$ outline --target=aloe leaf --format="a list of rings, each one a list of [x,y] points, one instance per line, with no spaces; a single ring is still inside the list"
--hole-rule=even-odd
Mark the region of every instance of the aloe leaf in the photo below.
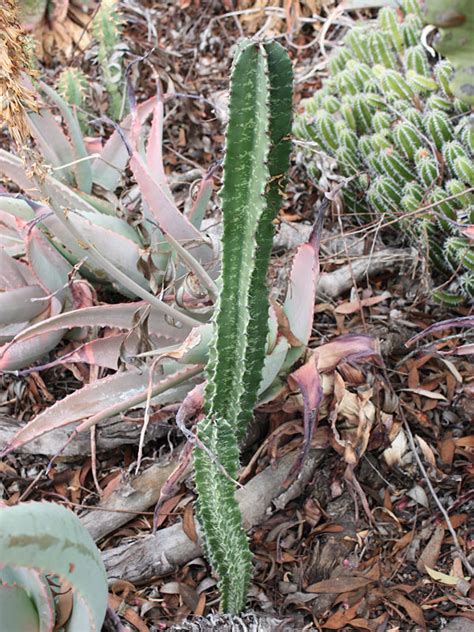
[[[0,325],[23,322],[31,320],[46,309],[48,302],[45,298],[44,292],[38,285],[30,286],[0,292]],[[31,299],[44,299],[34,301]]]
[[[34,220],[34,212],[30,205],[24,200],[20,198],[12,196],[8,194],[2,193],[0,196],[0,208],[1,212],[26,221]]]
[[[69,219],[67,214],[53,203],[51,208],[54,212],[56,217],[76,241],[75,246],[81,250],[84,256],[88,256],[94,263],[101,267],[117,282],[132,294],[145,300],[151,305],[168,317],[188,325],[192,327],[201,324],[194,319],[180,311],[166,304],[142,286],[106,257],[102,253],[94,244],[87,241],[85,239]],[[47,207],[42,207],[38,206],[37,210],[48,211]]]
[[[130,135],[133,117],[130,113],[120,125],[120,132],[116,130],[105,144],[101,152],[100,157],[96,158],[92,165],[92,172],[93,182],[108,191],[114,191],[119,184],[123,176],[124,171],[129,159],[129,154],[126,142],[130,142]],[[136,124],[142,126],[155,107],[156,97],[153,97],[138,105],[136,109]]]
[[[43,357],[50,351],[54,349],[63,336],[62,331],[56,331],[47,333],[22,341],[13,340],[0,347],[0,371],[15,371],[31,364],[37,360]],[[64,304],[57,298],[53,295],[48,302],[51,315],[55,315],[61,312]]]
[[[40,194],[39,189],[32,183],[25,170],[22,161],[8,152],[0,148],[0,172],[11,180],[20,187],[23,191],[27,191],[30,197],[37,198]]]
[[[0,290],[3,291],[11,289],[17,289],[22,288],[26,285],[33,285],[35,282],[33,275],[27,265],[13,258],[5,252],[3,248],[0,248]]]
[[[97,380],[76,391],[49,407],[33,419],[23,428],[19,430],[0,454],[4,455],[55,429],[63,427],[75,422],[85,420],[76,430],[81,431],[124,411],[139,405],[146,401],[149,390],[149,370],[140,371],[130,368],[126,373],[120,373]],[[175,362],[170,362],[163,370],[163,376],[159,371],[155,372],[151,390],[152,397],[167,393],[201,373],[202,365],[192,365],[183,368]]]
[[[0,583],[0,615],[3,626],[5,630],[23,632],[39,632],[39,619],[38,614],[34,605],[28,594],[20,587]],[[51,627],[48,632],[53,631]]]
[[[87,610],[87,630],[99,632],[104,621],[107,604],[107,580],[104,566],[99,552],[90,535],[73,513],[64,507],[56,504],[31,502],[0,509],[0,559],[2,564],[34,569],[46,575],[58,576],[67,581],[74,593],[74,609],[80,604]]]
[[[264,364],[258,391],[259,395],[266,391],[275,380],[284,365],[290,346],[287,340],[284,336],[280,336],[279,340],[273,350],[265,356]]]
[[[27,256],[33,272],[43,288],[49,293],[59,293],[63,294],[62,290],[66,287],[69,279],[69,275],[72,269],[68,262],[56,250],[41,233],[38,229],[34,228],[28,232],[25,238]]]
[[[188,268],[192,272],[193,272],[202,285],[208,292],[211,298],[215,300],[218,294],[218,290],[217,286],[198,260],[171,235],[167,233],[163,233],[164,237],[182,261]]]
[[[0,580],[10,585],[16,585],[26,592],[30,600],[34,605],[38,622],[38,627],[34,629],[40,632],[53,631],[55,626],[55,621],[54,602],[52,592],[48,583],[44,575],[32,568],[20,568],[8,566],[3,566],[0,570]],[[0,619],[4,626],[4,617],[8,615],[6,611],[2,611],[0,606]],[[11,628],[21,630],[23,632],[22,628]]]
[[[151,128],[146,151],[146,162],[149,170],[154,179],[160,186],[162,190],[169,200],[173,202],[173,198],[164,169],[162,149],[164,113],[164,104],[161,96],[157,94],[153,115]]]
[[[28,122],[31,133],[41,150],[41,154],[45,158],[46,163],[56,168],[71,164],[75,159],[72,147],[52,114],[47,109],[42,109],[39,113],[31,112],[28,115]],[[70,184],[74,181],[71,167],[64,167],[56,172],[57,178]]]
[[[195,198],[188,215],[189,220],[196,228],[200,229],[204,216],[209,204],[214,188],[214,180],[211,173],[207,173],[201,181]]]
[[[192,255],[203,263],[210,261],[213,255],[212,248],[203,241],[203,236],[179,210],[173,200],[169,198],[166,192],[166,187],[162,186],[160,182],[154,179],[142,157],[135,150],[130,161],[130,166],[140,189],[141,194],[149,209],[153,218],[163,232],[170,235],[188,249],[192,249]]]
[[[18,342],[40,334],[78,327],[111,327],[121,329],[131,329],[143,310],[148,308],[147,303],[142,302],[108,305],[101,305],[73,310],[51,317],[33,325],[26,329],[17,336]],[[177,327],[172,325],[164,318],[162,313],[151,308],[147,322],[149,332],[156,335],[165,341],[176,342],[181,342],[191,330],[189,326]]]
[[[84,144],[83,138],[79,123],[74,113],[64,99],[44,82],[40,82],[41,88],[47,95],[59,108],[67,126],[71,137],[76,163],[73,167],[76,177],[77,184],[80,190],[86,193],[91,193],[92,187],[92,170],[88,153]]]
[[[319,242],[324,210],[323,205],[320,209],[309,241],[299,247],[293,261],[284,306],[284,310],[287,316],[290,330],[295,337],[300,341],[303,348],[307,346],[310,338],[313,324],[317,285],[319,278]]]

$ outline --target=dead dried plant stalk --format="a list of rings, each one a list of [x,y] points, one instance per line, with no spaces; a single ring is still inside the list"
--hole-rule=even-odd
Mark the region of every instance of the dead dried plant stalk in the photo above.
[[[26,86],[24,80],[24,74],[32,75],[27,48],[27,38],[20,24],[16,0],[4,0],[3,5],[0,9],[0,121],[7,126],[12,137],[19,149],[23,147],[29,137],[29,132],[26,115],[28,110],[36,110],[36,104],[32,93]]]

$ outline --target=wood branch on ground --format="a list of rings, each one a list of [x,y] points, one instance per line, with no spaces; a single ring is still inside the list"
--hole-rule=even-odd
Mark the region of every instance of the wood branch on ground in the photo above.
[[[129,540],[118,546],[104,551],[103,558],[107,571],[108,578],[110,585],[124,577],[133,584],[170,573],[203,553],[201,541],[193,542],[185,533],[181,523],[176,523],[170,527],[160,530],[154,535],[148,535],[136,540]],[[261,523],[275,500],[283,491],[283,484],[300,451],[293,451],[283,457],[250,480],[244,487],[238,490],[236,494],[242,514],[245,528],[249,529]],[[324,457],[324,450],[312,450],[309,454],[299,478],[293,485],[294,495],[285,490],[286,502],[300,494],[302,484],[310,480],[316,468]]]

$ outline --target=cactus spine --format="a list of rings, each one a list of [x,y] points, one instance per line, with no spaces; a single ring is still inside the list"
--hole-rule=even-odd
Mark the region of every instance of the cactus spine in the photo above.
[[[454,291],[452,303],[461,294],[468,300],[472,299],[472,273],[467,264],[471,259],[464,254],[466,249],[472,253],[472,245],[463,229],[462,223],[470,223],[474,196],[468,189],[474,187],[474,119],[468,99],[464,102],[452,95],[459,94],[453,82],[453,65],[447,60],[435,60],[428,56],[421,42],[422,18],[419,0],[401,0],[402,12],[386,6],[380,10],[376,22],[353,26],[346,36],[343,44],[329,59],[330,75],[318,92],[305,103],[305,112],[295,123],[295,134],[314,143],[304,154],[311,162],[314,147],[336,159],[340,174],[349,179],[343,194],[347,211],[367,221],[367,210],[376,216],[385,215],[393,219],[400,218],[399,227],[430,258],[433,265],[454,280],[448,292],[437,293],[435,299]],[[448,249],[459,251],[456,270],[449,263]],[[414,213],[421,208],[427,212],[404,220],[404,213]],[[450,5],[442,0],[427,0],[427,5]],[[313,166],[309,169],[311,177],[319,179],[321,175]],[[456,10],[465,5],[464,0],[454,0]]]
[[[263,366],[265,345],[268,329],[268,295],[266,287],[266,275],[271,249],[273,230],[272,222],[280,206],[282,186],[289,161],[291,121],[292,81],[291,63],[284,49],[275,42],[261,43],[246,40],[239,46],[233,64],[230,95],[230,114],[227,132],[223,187],[221,194],[224,226],[221,289],[215,317],[215,333],[207,370],[208,379],[204,419],[198,423],[198,438],[220,462],[215,463],[208,452],[196,447],[194,453],[195,480],[198,493],[198,516],[202,526],[210,560],[219,577],[223,611],[238,612],[244,608],[251,575],[251,555],[234,494],[239,462],[238,440],[244,435],[256,401]]]

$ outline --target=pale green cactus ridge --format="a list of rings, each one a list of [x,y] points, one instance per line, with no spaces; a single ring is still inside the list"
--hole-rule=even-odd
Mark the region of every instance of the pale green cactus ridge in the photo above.
[[[389,69],[395,69],[397,65],[396,57],[392,48],[385,35],[379,31],[375,31],[369,37],[369,45],[372,61],[377,64],[380,64]]]
[[[117,55],[121,41],[122,25],[123,19],[120,13],[119,6],[117,0],[102,0],[101,4],[92,21],[92,31],[98,43],[98,50],[97,57],[101,70],[107,92],[109,96],[109,111],[112,117],[117,120],[121,116],[122,102],[122,98],[120,90],[120,84],[122,72],[120,54]],[[113,65],[110,63],[110,59],[115,52],[117,58]]]
[[[470,186],[474,186],[474,165],[473,161],[466,156],[458,156],[454,161],[453,167],[455,175],[462,181]]]
[[[441,60],[434,66],[434,76],[441,88],[441,89],[445,96],[453,98],[453,94],[450,85],[450,83],[454,74],[454,70],[451,63],[446,60]]]
[[[81,107],[84,105],[87,93],[88,85],[88,78],[82,70],[77,68],[65,68],[60,74],[58,78],[57,87],[59,93],[66,101],[70,105]]]
[[[460,283],[461,291],[466,299],[469,300],[474,294],[474,276],[473,272],[465,272],[462,276],[461,274]]]
[[[353,27],[344,37],[344,48],[338,49],[336,63],[329,61],[330,77],[323,84],[322,91],[327,102],[330,94],[340,101],[340,108],[326,109],[331,118],[324,139],[319,130],[315,142],[319,149],[335,159],[342,176],[356,176],[349,179],[343,196],[350,213],[361,212],[361,219],[371,214],[388,213],[395,217],[426,207],[426,215],[413,217],[399,224],[419,245],[421,237],[424,252],[429,254],[434,266],[444,270],[443,240],[457,230],[456,224],[469,222],[474,213],[465,210],[472,205],[472,193],[464,192],[474,181],[473,151],[474,133],[469,106],[453,96],[450,84],[453,72],[452,64],[445,60],[435,61],[425,50],[421,36],[423,25],[417,1],[402,4],[403,13],[386,7],[380,11],[376,22]],[[312,100],[311,114],[318,118],[318,92]],[[371,181],[370,187],[361,187],[357,180],[364,173]],[[319,169],[311,169],[312,177],[320,177]]]
[[[273,222],[281,206],[289,163],[291,145],[292,113],[292,97],[293,75],[291,62],[285,49],[276,42],[270,42],[263,45],[267,55],[269,86],[269,103],[270,121],[269,125],[270,147],[268,158],[268,166],[270,179],[265,188],[266,206],[259,223],[256,236],[257,245],[253,275],[250,286],[249,307],[250,318],[248,330],[248,344],[244,363],[246,368],[243,379],[244,387],[240,402],[240,412],[237,422],[237,440],[243,439],[257,401],[257,395],[264,363],[268,328],[267,318],[260,318],[259,314],[266,314],[269,308],[268,291],[266,284],[266,271],[269,264],[273,242],[274,227]]]
[[[435,94],[430,95],[426,101],[426,107],[430,110],[438,110],[444,112],[451,112],[452,108],[452,101],[446,97]]]
[[[402,0],[401,5],[402,10],[406,14],[412,14],[415,16],[417,16],[420,24],[421,29],[421,23],[422,13],[419,0]]]
[[[396,10],[392,7],[383,7],[379,10],[378,19],[380,25],[383,30],[389,37],[394,48],[400,53],[404,50],[405,45],[400,21]]]
[[[374,151],[381,151],[385,149],[388,149],[392,147],[392,140],[386,132],[379,132],[373,134],[370,138],[371,146]]]
[[[453,177],[458,178],[463,181],[463,178],[458,176],[456,172],[455,163],[456,159],[461,158],[467,158],[466,152],[463,146],[458,140],[453,140],[448,142],[443,146],[442,150],[442,154],[445,161]]]
[[[397,181],[399,180],[408,182],[412,180],[413,176],[412,170],[411,170],[409,165],[396,150],[391,147],[389,147],[381,152],[381,160],[382,166],[385,171],[393,180]]]
[[[433,79],[420,74],[412,70],[409,70],[406,72],[407,82],[413,91],[417,93],[422,95],[426,95],[431,92],[439,89],[437,82]]]
[[[422,45],[418,45],[407,48],[404,55],[404,66],[406,70],[411,70],[422,76],[430,77],[431,73],[426,52]]]
[[[392,117],[388,112],[382,111],[376,111],[372,118],[372,126],[375,132],[380,133],[391,129],[392,121]]]
[[[221,289],[214,319],[215,332],[207,367],[208,383],[205,394],[205,418],[198,423],[198,437],[211,453],[196,446],[194,453],[195,482],[198,493],[198,513],[211,563],[218,576],[222,599],[222,610],[236,614],[244,608],[251,575],[251,555],[234,494],[239,461],[238,439],[243,436],[255,404],[262,373],[268,325],[268,291],[266,287],[266,272],[271,251],[273,230],[272,221],[279,209],[285,176],[289,163],[291,120],[292,76],[291,64],[284,49],[277,43],[260,43],[246,40],[239,45],[234,59],[231,76],[229,115],[224,163],[224,181],[221,195],[223,218]],[[214,454],[217,462],[209,456]]]
[[[463,296],[453,294],[443,290],[436,290],[432,293],[432,297],[435,302],[443,305],[456,307],[463,304],[464,300]]]
[[[393,134],[394,141],[398,148],[408,160],[413,160],[414,157],[417,151],[423,144],[423,140],[416,127],[410,123],[404,120],[402,120],[396,124]]]
[[[438,111],[427,111],[423,117],[423,125],[425,132],[434,142],[438,150],[441,150],[446,143],[453,140],[454,132],[452,125],[448,117],[445,113]]]

